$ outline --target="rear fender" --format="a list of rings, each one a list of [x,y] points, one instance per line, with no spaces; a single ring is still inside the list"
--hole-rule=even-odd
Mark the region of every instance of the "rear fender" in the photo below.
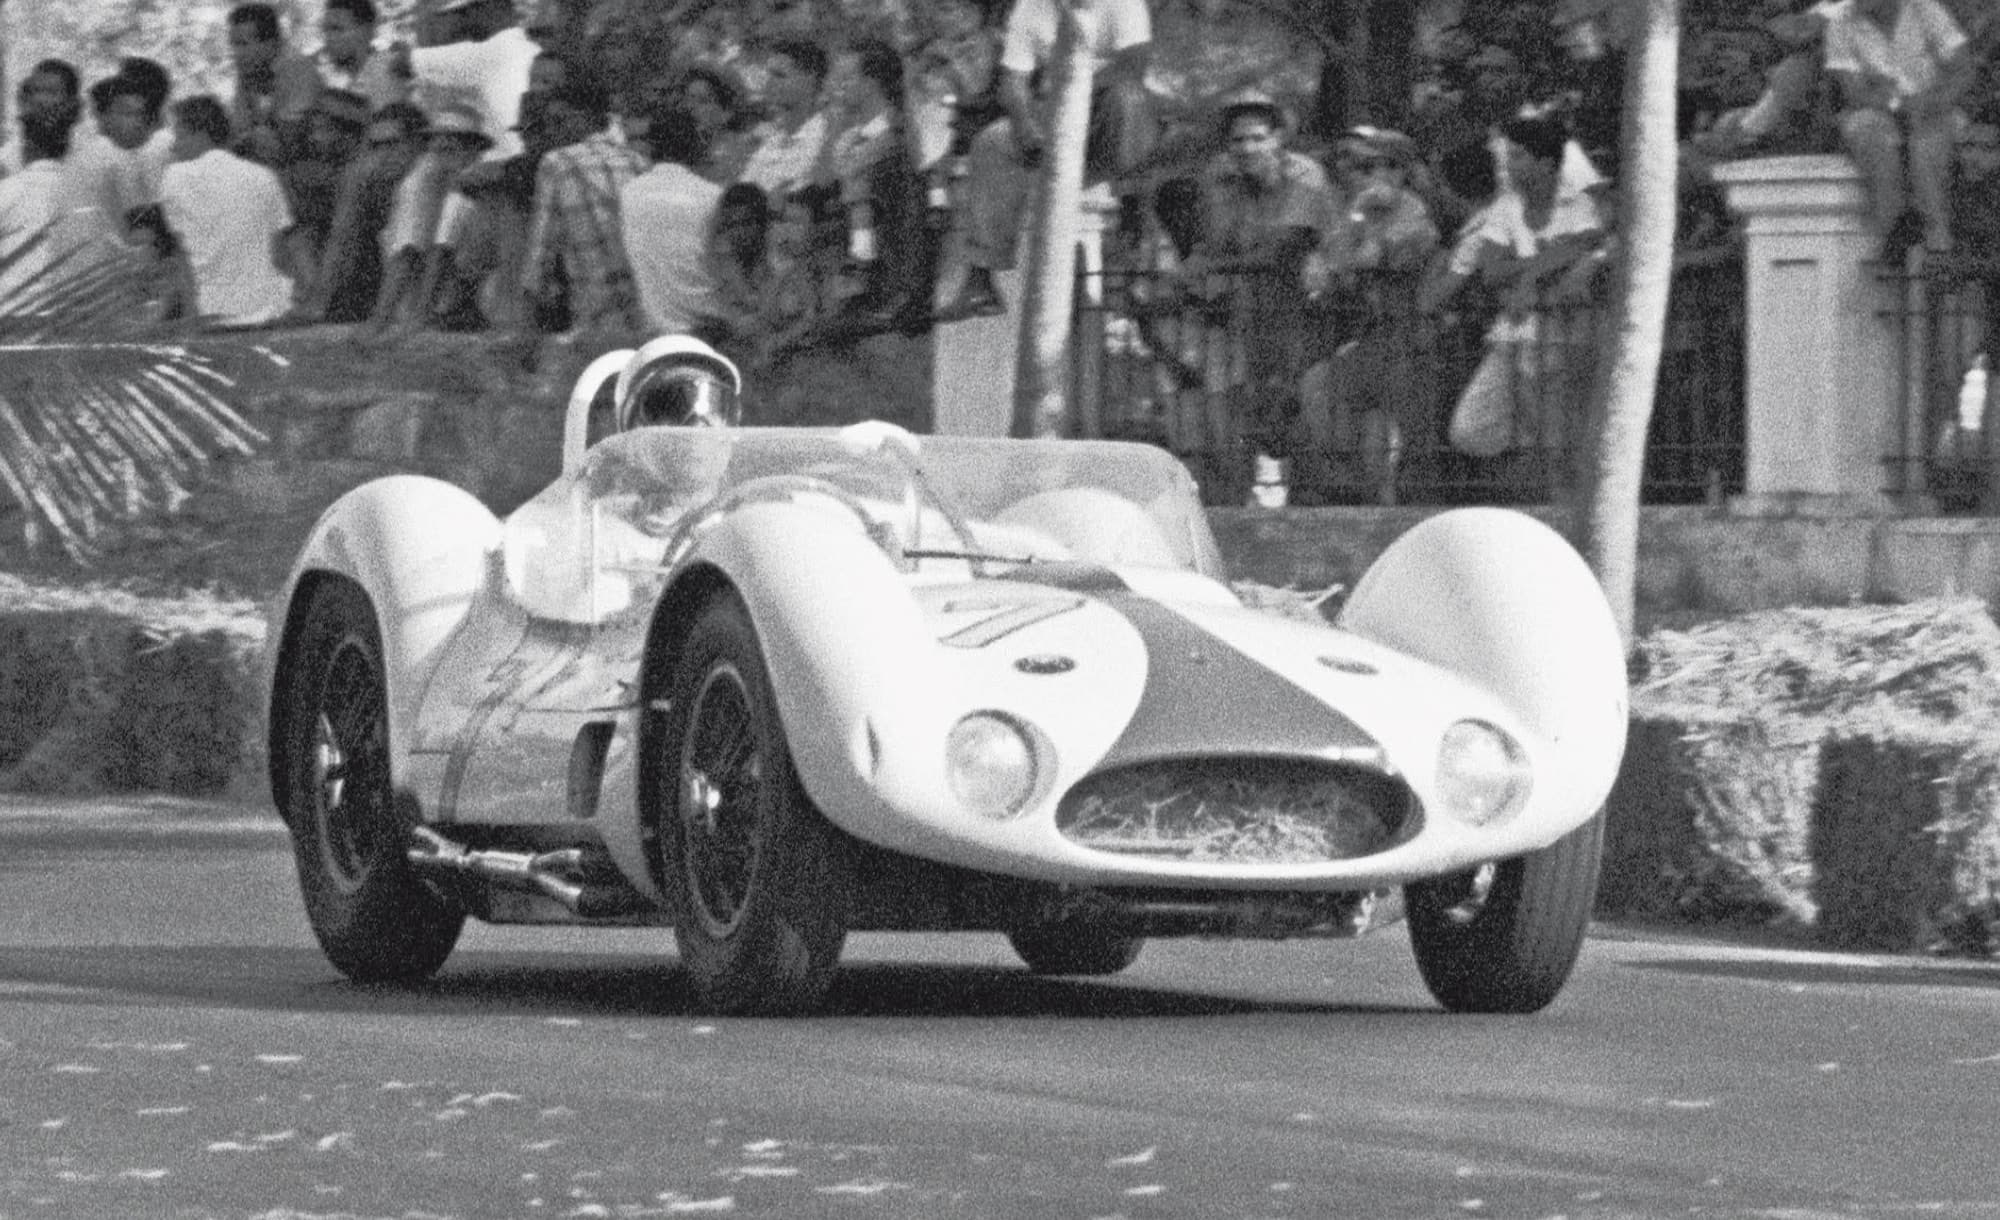
[[[346,494],[327,509],[313,528],[272,608],[270,623],[283,626],[269,635],[262,669],[273,746],[283,741],[285,708],[277,687],[277,677],[298,619],[316,582],[343,578],[361,587],[373,606],[382,640],[392,764],[399,775],[407,775],[409,737],[427,678],[438,654],[487,582],[489,562],[500,542],[500,521],[473,496],[453,484],[421,476],[399,475],[372,481]],[[273,785],[283,784],[273,764]],[[273,791],[282,803],[282,787]]]
[[[1596,578],[1578,553],[1555,531],[1526,514],[1503,509],[1477,508],[1440,512],[1399,537],[1366,571],[1340,613],[1339,626],[1439,666],[1489,690],[1549,752],[1536,771],[1536,794],[1572,809],[1595,810],[1608,794],[1623,752],[1627,723],[1627,685],[1623,648],[1613,615]]]

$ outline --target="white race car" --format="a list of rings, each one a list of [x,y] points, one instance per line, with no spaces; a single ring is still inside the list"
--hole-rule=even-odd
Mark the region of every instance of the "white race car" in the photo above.
[[[571,398],[560,478],[502,520],[455,485],[416,476],[383,477],[344,496],[318,521],[275,605],[267,661],[271,784],[293,838],[308,917],[331,963],[353,979],[419,979],[444,964],[468,915],[494,922],[671,926],[697,1004],[720,1013],[799,1012],[824,996],[849,930],[1002,931],[1032,971],[1096,976],[1123,969],[1151,936],[1288,937],[1354,935],[1402,906],[1423,980],[1449,1010],[1533,1011],[1552,1001],[1572,970],[1591,910],[1602,837],[1601,807],[1620,764],[1627,719],[1623,649],[1597,582],[1571,547],[1529,516],[1493,508],[1441,512],[1405,534],[1370,567],[1329,626],[1244,606],[1230,589],[1190,477],[1163,451],[1125,443],[920,437],[880,424],[818,430],[727,427],[740,381],[726,361],[690,339],[667,339],[593,363]],[[607,396],[616,422],[592,444]]]

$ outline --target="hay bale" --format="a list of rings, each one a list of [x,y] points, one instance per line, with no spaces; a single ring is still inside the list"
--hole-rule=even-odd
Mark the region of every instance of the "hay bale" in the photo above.
[[[1812,849],[1817,867],[1815,887],[1821,937],[1835,946],[1895,951],[1994,954],[2000,916],[2000,721],[1986,720],[1915,730],[1908,724],[1880,722],[1845,725],[1830,738],[1824,751],[1823,780],[1812,807]]]
[[[1817,781],[1820,747],[1815,738],[1786,731],[1789,726],[1695,709],[1668,710],[1656,707],[1634,716],[1620,773],[1607,803],[1605,856],[1597,903],[1599,914],[1737,924],[1805,924],[1814,918],[1807,810]]]
[[[9,726],[0,760],[0,790],[34,792],[158,791],[190,796],[256,792],[260,768],[262,710],[255,692],[256,653],[261,645],[263,621],[250,604],[196,593],[177,598],[148,597],[119,590],[36,586],[0,575],[0,638],[9,648],[8,680],[0,685],[0,722]]]

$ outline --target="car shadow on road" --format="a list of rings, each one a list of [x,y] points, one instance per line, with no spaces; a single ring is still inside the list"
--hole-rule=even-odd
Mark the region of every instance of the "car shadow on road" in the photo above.
[[[313,949],[259,946],[162,947],[97,945],[0,950],[0,1002],[111,1006],[177,1004],[275,1010],[450,1017],[470,1014],[557,1017],[668,1017],[697,1015],[683,974],[672,957],[570,953],[459,952],[435,978],[411,984],[356,984],[340,978]],[[1043,978],[1011,967],[866,962],[842,968],[816,1018],[1155,1018],[1282,1014],[1376,1015],[1435,1013],[1429,1007],[1246,998],[1101,980]]]

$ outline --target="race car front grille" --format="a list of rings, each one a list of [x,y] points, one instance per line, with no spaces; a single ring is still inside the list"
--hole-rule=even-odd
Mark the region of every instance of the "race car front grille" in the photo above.
[[[1068,839],[1091,850],[1160,859],[1249,864],[1307,864],[1359,858],[1390,848],[1415,826],[1414,804],[1405,786],[1388,776],[1355,767],[1291,759],[1227,758],[1140,764],[1092,775],[1071,789],[1058,805],[1057,826]]]

